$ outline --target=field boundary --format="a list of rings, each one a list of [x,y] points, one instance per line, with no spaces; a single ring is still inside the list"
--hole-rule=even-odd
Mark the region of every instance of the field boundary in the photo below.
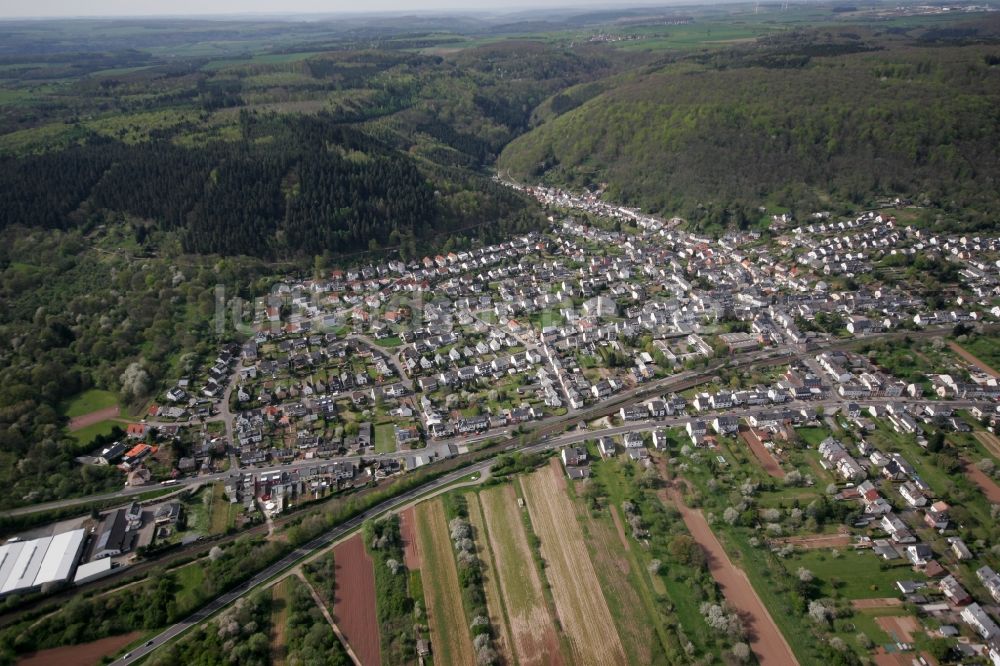
[[[487,527],[477,493],[468,491],[465,495],[468,505],[470,522],[476,532],[474,540],[482,565],[483,585],[490,622],[496,629],[495,644],[503,659],[503,664],[514,664],[509,623],[499,586],[497,571],[490,546]]]
[[[949,347],[962,358],[968,362],[975,365],[988,374],[996,378],[1000,378],[1000,373],[974,355],[956,342],[952,341],[948,341]]]
[[[690,508],[684,503],[681,491],[675,486],[662,492],[664,499],[673,503],[681,514],[683,520],[692,536],[705,551],[710,571],[729,603],[748,619],[747,625],[750,645],[761,666],[782,666],[799,663],[793,651],[754,588],[745,572],[733,563],[700,510]]]
[[[522,486],[533,529],[541,540],[541,553],[546,563],[545,575],[549,582],[562,629],[568,638],[576,663],[626,664],[628,660],[605,597],[601,589],[598,577],[576,516],[576,511],[565,490],[563,474],[557,460],[551,464],[534,472],[522,479]]]
[[[433,654],[445,664],[473,664],[476,660],[463,604],[461,587],[444,509],[440,498],[421,503],[415,510],[416,532],[421,558],[427,561],[427,566],[421,569],[427,620],[431,629]]]
[[[978,441],[995,457],[1000,458],[1000,440],[992,433],[986,431],[976,430],[973,434]]]

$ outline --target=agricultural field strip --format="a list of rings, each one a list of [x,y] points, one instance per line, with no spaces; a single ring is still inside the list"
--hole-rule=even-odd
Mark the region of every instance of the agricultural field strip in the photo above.
[[[522,479],[527,506],[534,530],[541,540],[541,550],[561,624],[569,639],[576,663],[626,664],[627,660],[618,632],[612,630],[615,625],[591,560],[571,502],[559,485],[556,476],[560,472],[550,465]],[[594,631],[592,627],[602,627],[603,631]]]
[[[493,555],[489,543],[485,521],[477,493],[471,492],[465,494],[468,504],[470,521],[475,531],[475,539],[479,556],[482,562],[484,582],[484,589],[490,621],[497,631],[496,646],[506,664],[514,664],[511,644],[510,630],[499,587]]]
[[[273,666],[282,666],[286,663],[287,645],[288,593],[288,578],[286,577],[272,587],[272,624],[271,631],[272,639],[271,652]]]
[[[653,664],[653,650],[661,650],[663,646],[656,643],[654,633],[661,630],[662,626],[649,595],[652,588],[638,560],[638,553],[632,550],[614,508],[610,507],[611,522],[592,515],[582,506],[577,506],[578,518],[584,527],[594,566],[598,574],[606,600],[615,619],[618,632],[631,663]]]
[[[440,500],[432,500],[419,505],[415,510],[417,534],[422,561],[422,575],[424,582],[427,616],[433,637],[432,641],[435,657],[445,664],[472,664],[476,661],[462,601],[462,595],[446,517]]]
[[[508,616],[513,651],[520,666],[561,663],[558,638],[554,622],[546,607],[540,575],[534,563],[512,485],[505,485],[483,491],[480,496],[490,549],[493,554],[500,591]]]
[[[365,549],[360,533],[338,544],[333,550],[337,574],[334,593],[333,618],[348,641],[348,645],[366,666],[377,666],[381,663],[379,626],[377,621],[373,564]]]

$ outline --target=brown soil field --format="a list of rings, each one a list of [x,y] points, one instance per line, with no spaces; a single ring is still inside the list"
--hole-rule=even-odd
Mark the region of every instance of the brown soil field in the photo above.
[[[763,469],[774,478],[783,479],[786,474],[772,454],[756,436],[747,429],[741,428],[739,433],[742,440],[746,443],[760,463]]]
[[[380,666],[380,638],[376,615],[373,562],[367,553],[361,535],[358,534],[334,547],[335,576],[333,618],[363,666]]]
[[[493,557],[489,544],[485,522],[477,494],[471,491],[465,495],[468,505],[470,522],[473,526],[478,555],[482,563],[482,568],[485,594],[489,619],[497,634],[494,644],[502,660],[502,664],[514,664],[511,645],[510,630],[504,614],[502,599],[493,561]]]
[[[106,408],[88,413],[71,419],[68,427],[70,431],[75,431],[106,420],[118,417],[120,414],[120,408],[116,406]]]
[[[633,569],[633,561],[629,556],[628,542],[617,515],[616,507],[610,507],[612,522],[592,516],[586,506],[579,503],[575,505],[578,519],[584,531],[594,567],[601,584],[601,588],[615,621],[615,625],[630,664],[652,664],[654,644],[656,649],[660,649],[653,625],[649,620],[649,609],[640,595],[636,585],[647,585],[644,571]]]
[[[979,442],[994,456],[1000,458],[1000,440],[992,433],[985,431],[975,431],[974,435]]]
[[[508,484],[481,491],[480,496],[490,549],[493,554],[501,596],[508,615],[513,649],[518,663],[522,666],[558,665],[563,663],[558,637],[553,619],[547,608],[540,575],[533,559],[513,486]]]
[[[563,488],[563,476],[556,460],[556,464],[541,469],[523,478],[522,482],[527,506],[534,530],[541,540],[541,554],[546,563],[545,574],[549,581],[561,627],[569,640],[575,663],[626,664],[627,659],[610,612],[578,522],[574,507]]]
[[[283,666],[286,662],[287,651],[286,636],[288,613],[288,597],[287,593],[288,579],[286,578],[270,588],[272,592],[271,635],[271,653],[273,666]]]
[[[878,666],[911,666],[915,663],[916,653],[912,652],[899,652],[887,653],[883,647],[879,647],[876,651],[874,657],[875,664]],[[926,661],[926,663],[936,666],[937,663],[927,652],[919,653]]]
[[[24,657],[18,662],[18,666],[95,666],[101,663],[104,656],[114,654],[126,646],[140,638],[142,632],[134,632],[127,634],[110,637],[84,644],[47,649]]]
[[[897,617],[896,616],[875,617],[876,622],[892,639],[910,643],[914,640],[913,634],[920,631],[920,625],[916,618],[912,616]]]
[[[421,570],[426,608],[426,614],[432,637],[432,645],[435,661],[445,664],[474,664],[476,660],[464,610],[456,563],[443,506],[440,500],[429,500],[417,506],[415,512],[417,538],[422,559],[427,563]]]
[[[857,610],[900,607],[904,604],[899,598],[871,598],[869,599],[856,599],[852,601],[852,607]]]
[[[692,536],[705,551],[710,571],[730,605],[739,611],[744,620],[750,639],[751,648],[761,666],[782,666],[798,663],[794,654],[744,572],[733,564],[722,545],[714,534],[701,511],[687,507],[683,500],[682,494],[676,487],[668,491],[661,491],[661,496],[673,501]]]
[[[408,570],[417,570],[421,568],[421,562],[419,550],[416,537],[414,508],[412,506],[400,512],[400,533],[403,544],[404,560],[404,564]]]
[[[1000,503],[1000,488],[995,481],[972,463],[965,461],[963,468],[967,477],[980,488],[989,501],[993,503]]]
[[[853,541],[851,534],[837,533],[839,534],[827,534],[794,536],[772,539],[773,543],[778,544],[791,544],[798,548],[807,549],[838,548],[849,547]]]
[[[948,344],[951,349],[962,358],[968,362],[977,366],[985,372],[996,378],[1000,378],[1000,372],[998,372],[956,343],[950,340]]]

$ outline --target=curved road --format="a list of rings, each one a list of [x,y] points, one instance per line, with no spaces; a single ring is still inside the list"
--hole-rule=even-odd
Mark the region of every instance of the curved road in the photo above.
[[[565,415],[546,419],[529,425],[534,433],[541,435],[556,433],[578,420],[590,420],[611,414],[632,400],[644,398],[667,391],[682,391],[708,381],[718,370],[727,365],[731,367],[747,367],[759,365],[778,365],[818,354],[823,351],[848,349],[853,346],[876,340],[888,340],[906,337],[922,338],[946,335],[950,327],[927,328],[916,331],[896,331],[862,338],[828,341],[807,352],[794,351],[787,347],[770,348],[720,359],[697,371],[686,371],[640,385],[614,395],[607,399],[579,410],[571,410]],[[15,516],[99,501],[118,499],[125,500],[134,495],[151,492],[156,487],[142,486],[109,493],[74,498],[21,507],[0,512],[1,516]],[[287,469],[286,465],[271,468],[250,468],[181,479],[180,485],[207,483],[224,479],[240,471],[259,473]],[[333,457],[330,461],[358,461],[362,456]],[[1000,329],[999,325],[987,325],[982,328],[989,331]],[[493,437],[503,433],[487,432],[483,437]],[[221,419],[221,414],[208,419],[215,420]],[[296,467],[309,466],[301,462]],[[449,440],[455,442],[473,440]],[[368,460],[374,456],[363,456]]]
[[[428,483],[408,491],[394,498],[387,500],[343,523],[296,549],[249,580],[215,599],[182,621],[169,627],[142,646],[132,649],[127,660],[124,656],[112,662],[113,666],[123,666],[144,657],[159,647],[215,614],[236,600],[268,582],[272,578],[302,562],[320,550],[359,528],[365,520],[401,507],[428,493],[475,473],[484,474],[492,466],[495,456],[480,462],[452,471]],[[554,446],[553,442],[542,442],[522,449],[529,452],[542,450]]]

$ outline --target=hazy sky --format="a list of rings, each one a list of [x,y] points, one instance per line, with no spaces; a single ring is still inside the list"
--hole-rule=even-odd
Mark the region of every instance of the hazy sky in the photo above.
[[[227,0],[0,0],[0,18],[31,17],[193,15],[256,14],[342,13],[457,10],[501,13],[505,10],[515,10],[528,8],[590,6],[598,5],[623,7],[650,4],[668,5],[670,0],[583,0],[482,0]]]

